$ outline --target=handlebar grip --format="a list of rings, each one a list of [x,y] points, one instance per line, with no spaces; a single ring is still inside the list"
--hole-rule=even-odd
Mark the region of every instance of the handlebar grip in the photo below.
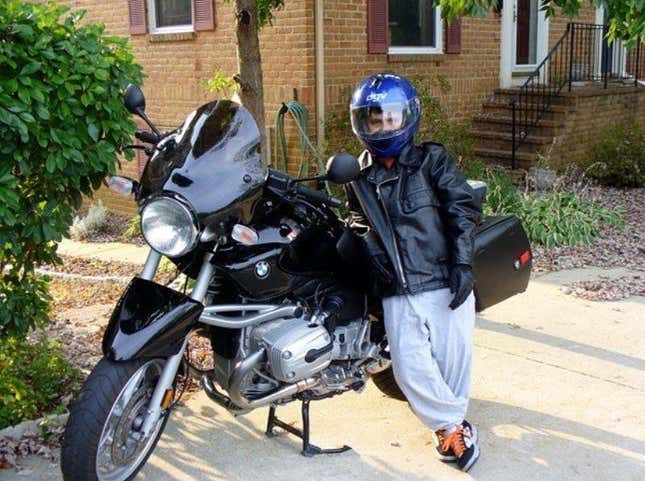
[[[147,143],[156,144],[161,140],[160,137],[153,133],[148,132],[139,130],[138,130],[136,131],[135,132],[135,137],[140,140]]]
[[[327,204],[333,207],[339,207],[343,204],[340,200],[330,195],[325,191],[321,191],[309,188],[301,185],[297,185],[296,188],[297,193],[301,195],[311,201],[318,204]]]

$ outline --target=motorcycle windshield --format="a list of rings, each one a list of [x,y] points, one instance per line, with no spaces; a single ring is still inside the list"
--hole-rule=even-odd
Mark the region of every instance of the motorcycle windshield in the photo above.
[[[142,195],[146,197],[152,193],[166,191],[177,193],[187,200],[201,219],[231,207],[254,195],[263,187],[268,171],[262,164],[260,152],[260,135],[258,127],[250,112],[238,103],[224,100],[205,104],[189,115],[175,135],[165,139],[158,146],[161,150],[153,156],[146,166],[141,179]],[[174,142],[175,146],[165,144]]]

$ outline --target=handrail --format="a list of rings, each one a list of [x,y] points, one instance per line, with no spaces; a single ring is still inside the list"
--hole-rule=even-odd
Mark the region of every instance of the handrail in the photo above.
[[[516,153],[528,135],[530,129],[538,123],[551,105],[556,95],[558,95],[569,79],[563,78],[562,67],[565,59],[566,47],[571,42],[566,42],[569,38],[573,38],[571,33],[574,26],[569,22],[565,32],[512,98],[509,102],[512,108],[512,169],[516,169]],[[549,83],[540,82],[540,78],[548,76]],[[550,86],[552,77],[556,82],[555,87]],[[541,105],[535,103],[535,100],[543,100]],[[518,135],[518,126],[523,128]]]
[[[570,92],[575,81],[601,81],[605,89],[609,80],[632,80],[637,87],[638,81],[643,78],[642,71],[645,61],[642,57],[645,51],[640,40],[628,51],[619,39],[610,44],[607,40],[608,26],[572,22],[567,24],[566,31],[509,101],[512,111],[512,168],[516,169],[516,153],[531,131],[544,116],[556,97],[567,84]]]

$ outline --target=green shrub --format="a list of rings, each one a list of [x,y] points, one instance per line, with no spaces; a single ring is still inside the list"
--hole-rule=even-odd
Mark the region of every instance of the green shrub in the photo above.
[[[100,199],[96,205],[92,204],[88,209],[87,214],[81,218],[77,216],[73,218],[73,223],[70,229],[70,234],[73,239],[78,240],[83,240],[100,231],[105,228],[107,220],[107,210]]]
[[[84,12],[68,13],[69,9],[50,3],[31,3],[7,0],[0,3],[0,188],[0,336],[25,334],[30,327],[46,320],[46,282],[32,275],[37,264],[57,262],[56,244],[71,226],[74,209],[80,207],[82,195],[91,195],[107,174],[114,174],[119,146],[130,141],[135,125],[122,103],[121,94],[127,83],[141,81],[141,68],[135,63],[126,39],[104,35],[104,25],[79,24]],[[23,300],[29,296],[36,296],[31,304]]]
[[[504,169],[487,166],[479,162],[472,162],[466,166],[464,171],[467,177],[484,181],[488,184],[484,210],[484,215],[515,215],[520,218],[529,238],[532,243],[551,247],[562,245],[588,244],[598,237],[600,227],[604,225],[620,228],[624,225],[621,209],[608,209],[590,202],[581,201],[577,193],[570,191],[555,191],[546,193],[520,192],[513,183],[511,177]]]
[[[130,219],[127,223],[126,228],[123,233],[124,237],[131,239],[139,238],[142,234],[141,227],[140,216],[137,214]]]
[[[28,419],[33,419],[61,408],[60,403],[61,396],[76,391],[81,378],[80,371],[66,361],[57,345],[44,339],[32,345],[24,340],[9,337],[0,339],[0,429]]]
[[[593,146],[591,156],[581,163],[581,167],[586,171],[588,175],[596,179],[602,184],[617,187],[645,187],[645,128],[635,124],[626,126],[618,125],[609,127],[603,132],[599,141]]]

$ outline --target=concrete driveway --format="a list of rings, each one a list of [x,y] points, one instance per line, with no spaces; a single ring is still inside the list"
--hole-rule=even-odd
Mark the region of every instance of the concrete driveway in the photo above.
[[[562,293],[558,287],[565,281],[592,278],[598,275],[620,275],[622,271],[591,269],[550,274],[533,280],[527,292],[487,311],[477,321],[473,390],[469,419],[479,425],[482,457],[467,475],[434,459],[430,434],[409,410],[407,404],[387,399],[371,384],[361,395],[353,393],[312,404],[312,441],[326,447],[349,444],[354,450],[340,455],[305,458],[300,455],[298,440],[285,434],[269,440],[263,434],[268,409],[262,409],[237,419],[209,401],[201,392],[175,413],[158,447],[137,480],[162,481],[216,480],[247,481],[262,479],[301,480],[394,480],[401,481],[470,479],[503,481],[538,480],[600,480],[645,481],[645,298],[599,303],[579,300]],[[30,479],[48,481],[61,480],[58,468],[35,457],[23,461],[23,465],[33,470]],[[299,422],[299,406],[294,403],[277,410],[284,420]],[[12,471],[0,471],[0,480],[26,479]]]

